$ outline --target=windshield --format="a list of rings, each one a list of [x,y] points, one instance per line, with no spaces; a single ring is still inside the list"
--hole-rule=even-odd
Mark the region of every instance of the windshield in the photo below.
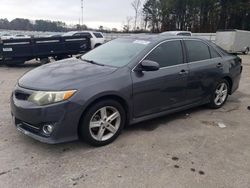
[[[125,66],[126,65],[135,57],[141,52],[145,49],[150,42],[149,41],[132,39],[117,39],[102,45],[95,49],[87,53],[81,57],[82,60],[86,60],[98,63],[104,65],[119,67]]]

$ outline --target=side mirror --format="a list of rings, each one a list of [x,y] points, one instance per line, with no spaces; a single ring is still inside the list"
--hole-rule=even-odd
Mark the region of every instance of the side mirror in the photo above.
[[[158,63],[153,61],[147,60],[143,60],[140,64],[138,68],[136,69],[139,71],[149,71],[147,72],[151,71],[155,71],[159,70],[160,67]]]

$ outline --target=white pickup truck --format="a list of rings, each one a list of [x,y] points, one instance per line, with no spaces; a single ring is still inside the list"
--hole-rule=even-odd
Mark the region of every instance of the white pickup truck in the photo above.
[[[69,32],[68,32],[62,35],[63,36],[82,36],[80,35],[86,36],[86,34],[88,34],[92,37],[90,39],[91,41],[91,49],[93,49],[105,43],[105,39],[102,33],[101,32],[93,31],[71,31]]]

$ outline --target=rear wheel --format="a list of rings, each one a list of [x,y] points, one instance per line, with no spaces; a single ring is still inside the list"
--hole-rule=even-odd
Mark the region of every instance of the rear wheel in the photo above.
[[[225,80],[224,79],[217,83],[217,84],[211,96],[210,103],[210,107],[216,109],[220,108],[226,103],[229,93],[229,83]]]
[[[48,58],[41,58],[40,61],[41,64],[48,64],[50,61],[50,59]]]
[[[69,55],[59,55],[61,56],[56,56],[55,59],[57,61],[69,58]]]
[[[108,144],[112,142],[118,137],[122,130],[124,126],[125,122],[125,112],[121,104],[113,100],[105,100],[100,102],[99,102],[91,106],[83,116],[83,118],[80,124],[79,131],[80,137],[85,141],[91,145],[96,146],[103,146]]]

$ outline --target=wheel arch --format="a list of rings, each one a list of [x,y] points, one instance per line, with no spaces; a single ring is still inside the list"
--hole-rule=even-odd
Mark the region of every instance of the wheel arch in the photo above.
[[[98,47],[102,45],[101,43],[96,43],[94,47],[94,48]]]
[[[227,76],[226,76],[222,79],[225,79],[229,84],[229,93],[231,96],[232,92],[233,82],[231,77]]]
[[[106,94],[92,98],[90,101],[83,110],[81,114],[81,116],[78,123],[78,132],[79,134],[79,130],[80,124],[84,117],[84,115],[89,108],[96,103],[97,103],[104,100],[114,100],[120,103],[124,108],[126,116],[126,125],[129,121],[130,115],[131,110],[128,102],[125,98],[117,94],[111,93],[110,94]]]

